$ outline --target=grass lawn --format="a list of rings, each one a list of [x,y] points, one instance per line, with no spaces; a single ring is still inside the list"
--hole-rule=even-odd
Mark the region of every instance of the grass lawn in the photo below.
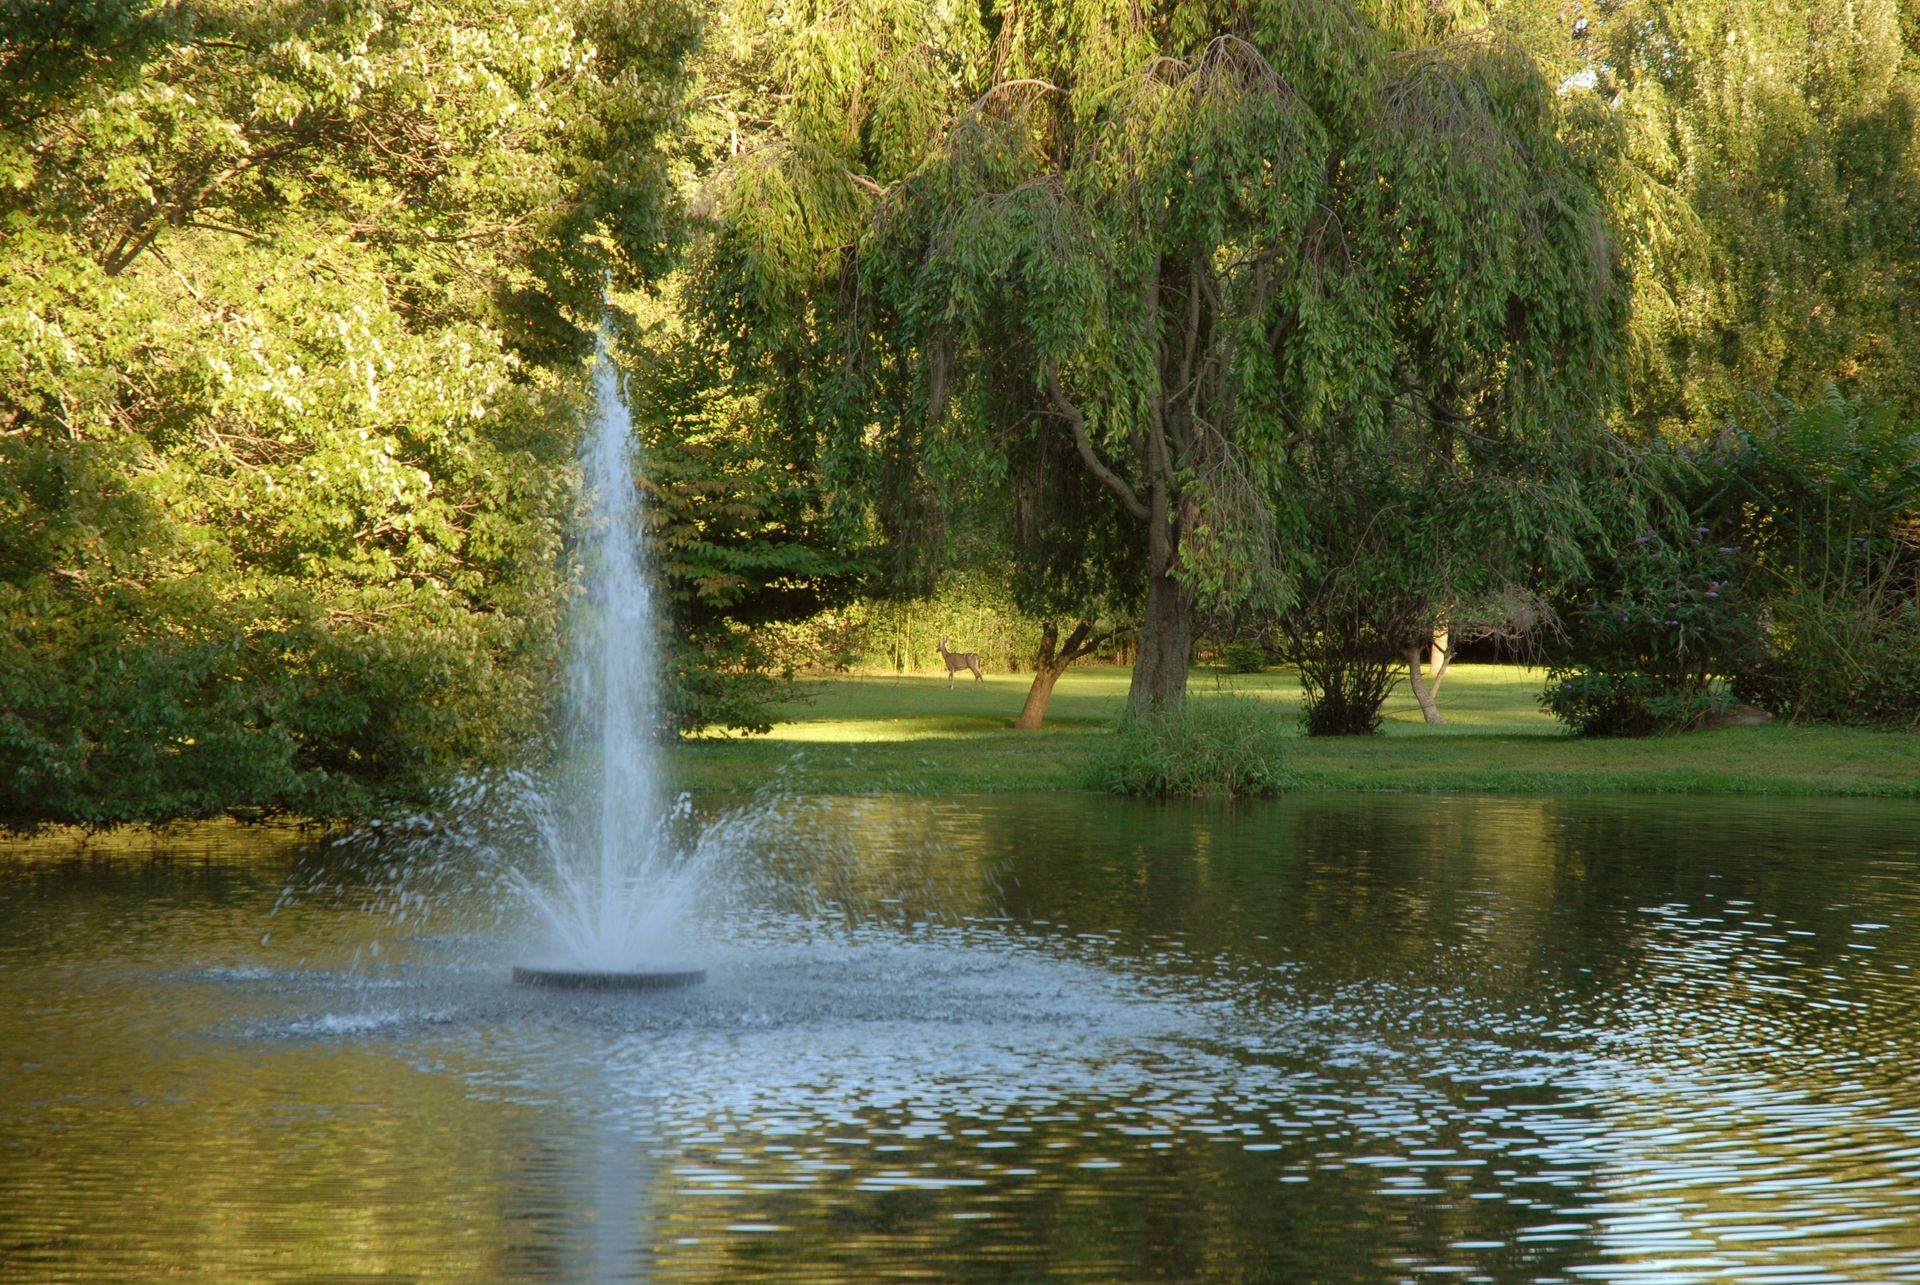
[[[1640,740],[1582,741],[1566,735],[1535,703],[1545,675],[1509,666],[1458,666],[1447,676],[1439,702],[1450,723],[1428,728],[1403,685],[1387,703],[1383,736],[1294,740],[1286,766],[1303,788],[1539,793],[1657,792],[1920,797],[1920,735],[1778,725],[1732,728]],[[1087,758],[1123,709],[1130,672],[1119,666],[1089,666],[1068,671],[1056,688],[1044,731],[1013,731],[1031,676],[991,675],[982,684],[926,675],[861,675],[801,680],[770,736],[688,743],[669,751],[669,769],[681,788],[731,792],[771,787],[829,793],[1069,790],[1089,788]],[[1238,677],[1200,668],[1189,681],[1192,700],[1232,694],[1271,704],[1276,717],[1297,728],[1298,684],[1290,671]]]

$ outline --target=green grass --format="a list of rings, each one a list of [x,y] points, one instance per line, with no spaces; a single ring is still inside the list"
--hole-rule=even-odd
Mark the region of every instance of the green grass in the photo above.
[[[1286,773],[1307,788],[1522,793],[1687,793],[1920,797],[1920,735],[1772,724],[1630,741],[1581,741],[1566,735],[1535,703],[1545,675],[1509,666],[1461,666],[1448,675],[1439,700],[1448,725],[1426,727],[1403,685],[1389,700],[1380,737],[1308,739],[1296,732],[1286,743]],[[1124,704],[1130,672],[1117,666],[1070,669],[1056,688],[1045,730],[1019,733],[1011,728],[1031,679],[1026,675],[992,675],[979,684],[923,675],[855,676],[802,680],[770,736],[689,743],[669,751],[669,769],[679,787],[732,793],[769,787],[827,793],[919,792],[957,793],[1088,789],[1088,759],[1114,726]],[[1201,668],[1190,680],[1191,699],[1230,694],[1274,703],[1296,730],[1299,687],[1290,672],[1235,676]]]

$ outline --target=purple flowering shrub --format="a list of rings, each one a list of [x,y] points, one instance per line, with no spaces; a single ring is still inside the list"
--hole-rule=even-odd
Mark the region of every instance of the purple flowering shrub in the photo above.
[[[1618,553],[1588,593],[1563,614],[1568,633],[1562,662],[1551,669],[1541,704],[1577,734],[1585,736],[1638,736],[1693,727],[1729,706],[1734,698],[1724,679],[1758,664],[1765,656],[1761,629],[1745,587],[1751,565],[1740,547],[1702,523],[1676,535],[1644,531]]]

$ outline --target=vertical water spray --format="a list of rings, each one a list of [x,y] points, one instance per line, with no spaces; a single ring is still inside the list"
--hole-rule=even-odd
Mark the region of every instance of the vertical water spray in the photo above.
[[[541,819],[542,837],[551,859],[548,877],[517,880],[545,924],[556,960],[553,969],[523,969],[521,980],[542,980],[535,973],[574,977],[626,975],[679,976],[687,969],[662,967],[662,959],[682,948],[678,934],[691,914],[702,862],[700,852],[676,852],[658,779],[655,610],[644,558],[644,511],[636,483],[631,420],[603,336],[593,368],[594,407],[582,449],[586,505],[578,542],[583,580],[571,624],[569,722],[574,731],[567,776],[570,786]]]

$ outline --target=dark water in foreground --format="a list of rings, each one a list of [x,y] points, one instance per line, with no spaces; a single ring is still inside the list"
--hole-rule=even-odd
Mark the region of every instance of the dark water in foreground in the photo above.
[[[759,916],[711,957],[712,982],[684,994],[600,998],[511,991],[511,948],[443,909],[424,933],[358,911],[368,866],[349,849],[284,847],[245,833],[136,850],[0,849],[0,1278],[403,1278],[714,1279],[1812,1280],[1920,1280],[1920,808],[1879,804],[1435,799],[1346,795],[1225,810],[1058,798],[834,801],[813,805],[813,827],[845,838],[836,897],[865,907],[854,917]],[[286,884],[329,890],[273,909]]]

